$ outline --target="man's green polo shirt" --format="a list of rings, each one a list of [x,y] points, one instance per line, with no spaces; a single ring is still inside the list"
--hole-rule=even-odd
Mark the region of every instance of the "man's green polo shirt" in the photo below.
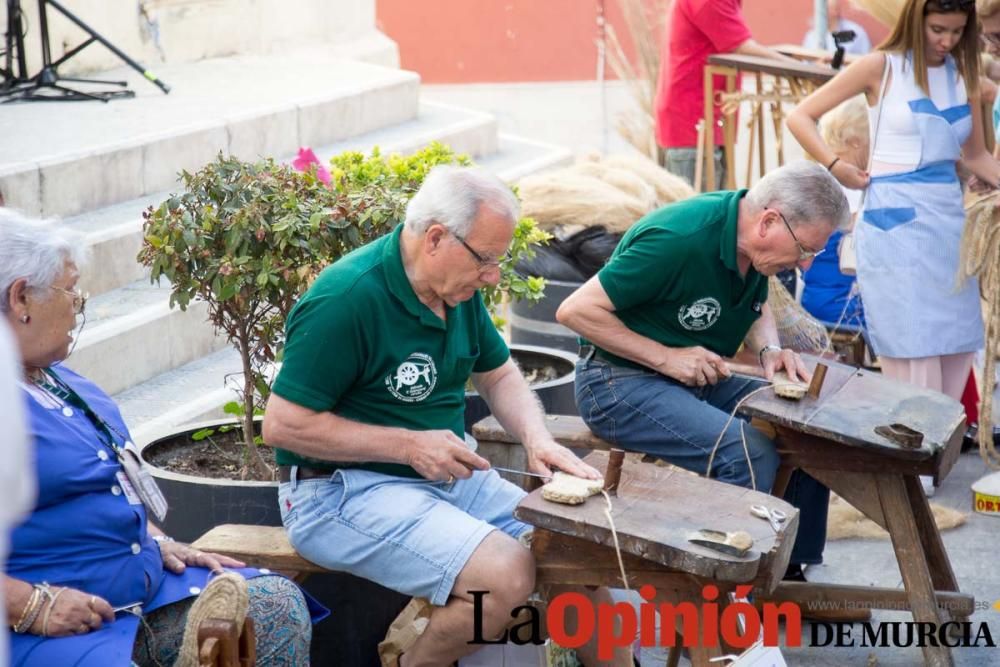
[[[449,429],[462,439],[464,432],[465,387],[471,373],[493,370],[509,359],[509,350],[495,328],[478,291],[472,299],[447,309],[444,321],[418,300],[406,275],[400,253],[401,225],[391,234],[354,251],[324,270],[290,313],[286,326],[286,342],[282,366],[272,391],[286,400],[316,411],[328,411],[357,422],[416,430]],[[410,466],[384,463],[335,463],[314,461],[279,448],[275,452],[278,464],[362,468],[401,476],[420,477]]]
[[[760,274],[751,266],[745,277],[739,274],[736,248],[738,208],[746,190],[709,193],[669,205],[644,217],[628,230],[598,277],[616,310],[616,314],[629,329],[669,347],[702,346],[720,355],[731,356],[736,353],[750,328],[760,315],[768,293],[767,277]],[[601,355],[613,363],[633,367],[637,365],[598,348]]]

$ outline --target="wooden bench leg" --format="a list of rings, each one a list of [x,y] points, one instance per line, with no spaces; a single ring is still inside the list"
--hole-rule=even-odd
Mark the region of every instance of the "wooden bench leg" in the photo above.
[[[696,606],[702,598],[702,588],[705,582],[690,576],[677,579],[668,585],[657,586],[657,595],[654,601],[657,605],[662,604],[676,605],[683,602],[694,602]],[[700,632],[702,625],[700,610],[696,628],[683,628],[684,633],[697,632],[696,641],[697,645],[688,647],[692,667],[714,667],[717,663],[712,662],[711,659],[720,657],[729,652],[725,646],[720,645],[713,647],[702,646]],[[667,664],[676,664],[680,657],[683,638],[678,627],[675,638],[675,646],[670,649]],[[724,606],[728,600],[728,590],[721,586],[718,600],[720,616]]]
[[[783,498],[791,477],[796,468],[792,466],[787,466],[783,464],[778,468],[771,492],[772,495],[778,498]]]
[[[931,510],[929,503],[917,476],[906,476],[904,479],[909,500],[913,512],[935,590],[959,593],[959,586]],[[964,622],[969,620],[968,616],[949,606],[942,610],[944,620],[953,620],[957,622]]]
[[[876,475],[878,491],[882,509],[915,621],[940,624],[941,620],[936,601],[930,572],[904,479],[898,475]],[[943,646],[933,646],[929,644],[923,647],[925,665],[933,667],[950,667],[953,663],[950,649]]]

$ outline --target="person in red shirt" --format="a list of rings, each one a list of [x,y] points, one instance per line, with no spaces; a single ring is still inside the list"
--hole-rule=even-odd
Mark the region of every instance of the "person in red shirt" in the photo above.
[[[755,41],[742,14],[742,0],[674,0],[672,4],[661,58],[662,62],[655,105],[657,143],[664,148],[664,164],[669,171],[685,178],[690,184],[694,183],[697,141],[697,124],[704,114],[704,89],[703,70],[709,55],[719,53],[736,53],[788,61],[793,60]],[[716,189],[720,189],[724,181],[723,141],[719,107],[716,105],[714,128]],[[713,88],[717,91],[724,90],[724,77],[715,77]]]

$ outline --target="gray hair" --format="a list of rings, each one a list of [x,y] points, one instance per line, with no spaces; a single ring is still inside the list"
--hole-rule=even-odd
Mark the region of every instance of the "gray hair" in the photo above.
[[[850,217],[849,206],[841,185],[823,166],[813,162],[799,160],[769,172],[746,195],[747,202],[756,212],[770,207],[778,209],[786,218],[791,226],[824,224],[843,230],[849,223]]]
[[[423,234],[432,223],[441,224],[454,234],[464,237],[470,233],[474,222],[483,207],[516,223],[521,213],[518,200],[509,187],[493,174],[483,169],[466,167],[438,166],[431,170],[418,191],[409,202],[406,211],[405,225],[407,230],[416,234]]]
[[[86,256],[81,235],[53,219],[45,220],[34,219],[12,209],[0,207],[0,297],[0,312],[7,312],[9,308],[9,291],[14,282],[22,278],[26,279],[28,287],[38,288],[50,285],[62,272],[67,260],[81,266]]]

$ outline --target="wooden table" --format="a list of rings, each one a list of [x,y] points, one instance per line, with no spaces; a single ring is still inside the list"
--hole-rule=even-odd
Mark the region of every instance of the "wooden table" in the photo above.
[[[751,74],[756,84],[755,92],[748,101],[751,105],[747,177],[747,188],[750,184],[755,158],[760,177],[767,171],[767,156],[764,150],[765,134],[764,108],[769,107],[775,137],[777,166],[784,165],[784,154],[782,142],[783,124],[783,103],[795,104],[803,97],[835,75],[836,71],[828,66],[809,63],[791,63],[753,56],[734,54],[710,55],[704,70],[704,113],[702,127],[702,163],[708,191],[715,188],[714,144],[715,106],[718,102],[712,83],[715,76],[725,76],[726,86],[723,96],[738,93],[737,81],[739,74]],[[721,114],[727,174],[725,189],[736,189],[735,167],[736,112]],[[771,87],[765,87],[765,76]],[[696,179],[698,186],[703,181]]]
[[[678,469],[653,465],[627,457],[623,466],[618,493],[612,500],[612,514],[630,586],[652,585],[657,589],[656,604],[689,601],[700,607],[703,586],[710,582],[719,587],[720,616],[728,593],[739,584],[752,584],[757,591],[773,592],[786,569],[798,524],[798,510],[776,497],[708,479]],[[561,505],[544,500],[539,489],[526,496],[515,511],[516,517],[537,527],[531,544],[537,566],[536,579],[539,585],[602,585],[619,588],[623,587],[610,525],[605,515],[606,500],[598,495],[577,506]],[[746,530],[754,540],[753,548],[743,557],[726,555],[688,542],[688,534],[703,528],[729,531]],[[748,510],[753,503],[785,511],[789,516],[782,530],[776,534],[767,521],[752,516]],[[692,663],[699,667],[711,665],[710,658],[732,652],[723,647],[690,647]],[[600,470],[606,469],[608,452],[594,451],[584,459]],[[671,655],[680,656],[677,648]]]
[[[793,599],[803,605],[816,600],[862,603],[873,608],[911,610],[915,621],[939,623],[972,615],[973,596],[961,594],[918,476],[926,474],[943,481],[958,457],[965,428],[964,411],[960,403],[941,394],[840,364],[825,362],[829,367],[820,397],[792,403],[765,391],[751,398],[741,407],[744,413],[773,425],[782,462],[773,493],[781,495],[793,469],[799,468],[810,474],[889,532],[906,591],[815,584],[778,586],[774,598]],[[899,422],[923,434],[923,443],[917,449],[906,448],[875,432],[876,427]],[[925,646],[922,651],[927,665],[952,665],[949,648]],[[811,367],[817,359],[805,358]]]

